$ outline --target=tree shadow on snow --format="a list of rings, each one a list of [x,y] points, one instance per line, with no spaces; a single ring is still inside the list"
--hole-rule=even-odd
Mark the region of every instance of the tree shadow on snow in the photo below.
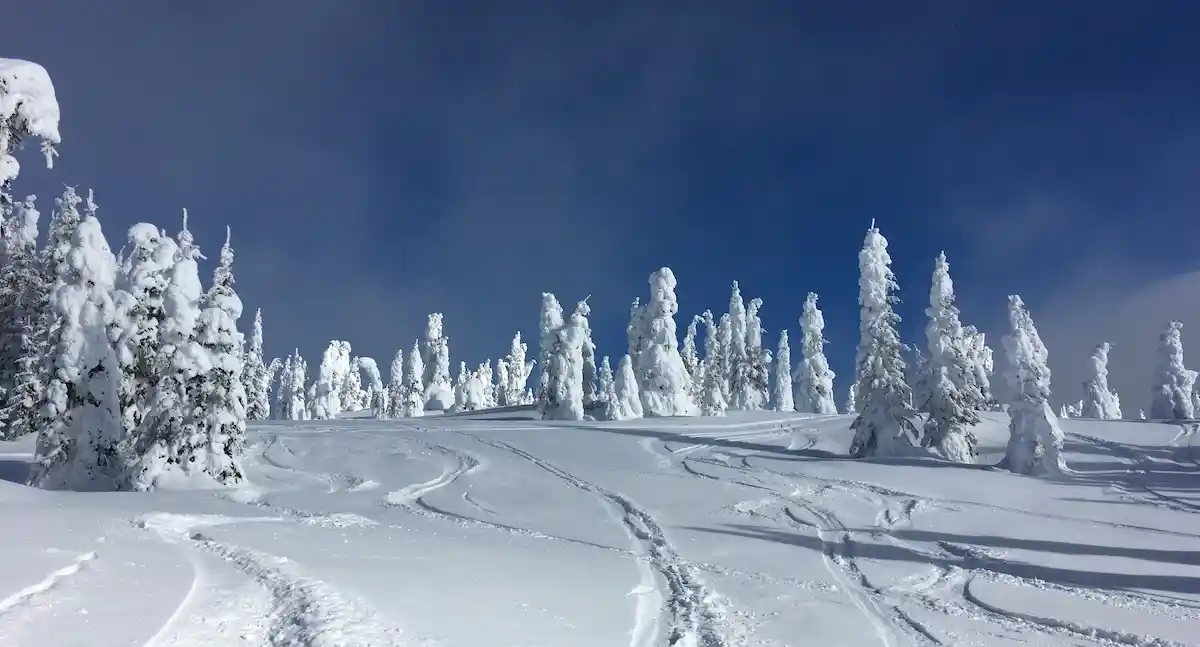
[[[811,459],[847,459],[847,456],[823,450],[809,448],[805,449],[791,449],[781,446],[709,437],[699,437],[659,430],[622,427],[570,425],[574,428],[581,430],[657,439],[663,442],[670,442],[689,445],[708,445],[771,454],[771,458],[776,458],[780,455]],[[781,433],[787,433],[789,429],[781,428]]]
[[[1134,591],[1150,590],[1186,594],[1200,594],[1200,578],[1177,575],[1114,573],[1068,569],[973,555],[951,558],[938,557],[894,544],[855,543],[847,545],[854,558],[926,564],[942,567],[978,568],[1019,578],[1047,581],[1065,586]],[[977,536],[899,529],[889,532],[895,537],[906,540],[937,543],[953,553],[955,544],[993,547],[1076,555],[1098,555],[1145,560],[1171,564],[1200,565],[1200,551],[1187,551],[1095,545],[1038,540],[1030,540],[981,535]],[[688,527],[689,530],[773,542],[820,552],[825,550],[825,544],[818,536],[740,525],[731,525],[721,528]],[[879,528],[862,530],[867,533],[879,533]]]

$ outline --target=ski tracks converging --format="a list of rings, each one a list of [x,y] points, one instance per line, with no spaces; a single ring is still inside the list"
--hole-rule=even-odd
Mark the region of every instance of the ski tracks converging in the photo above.
[[[489,440],[460,431],[448,430],[485,445],[508,452],[555,476],[569,485],[597,496],[622,522],[633,543],[634,553],[655,571],[665,584],[665,590],[644,569],[638,586],[630,593],[639,596],[630,647],[654,647],[663,628],[661,613],[664,609],[670,615],[665,621],[668,645],[683,647],[730,647],[745,644],[745,628],[730,618],[727,601],[704,584],[680,556],[652,515],[627,497],[580,478],[540,458],[504,442]]]
[[[404,640],[399,629],[384,622],[363,604],[325,582],[299,574],[294,564],[286,558],[222,542],[202,533],[201,528],[250,521],[278,521],[273,518],[236,518],[216,516],[155,513],[139,519],[138,526],[155,532],[166,542],[179,545],[189,551],[195,574],[192,586],[177,610],[145,647],[192,646],[227,644],[231,639],[275,647],[355,647],[363,645],[394,647],[414,644]],[[218,577],[204,560],[203,555],[215,557],[241,574],[254,586],[242,586],[232,591],[226,588],[213,591],[210,581]]]

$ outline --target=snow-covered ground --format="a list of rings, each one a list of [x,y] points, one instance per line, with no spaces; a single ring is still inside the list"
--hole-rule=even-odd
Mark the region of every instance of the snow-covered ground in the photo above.
[[[850,438],[847,417],[765,414],[605,423],[544,423],[522,410],[402,421],[353,420],[252,425],[247,468],[253,486],[237,491],[79,494],[25,488],[29,443],[0,445],[0,646],[25,646],[436,645],[471,647],[561,647],[779,645],[838,647],[926,645],[1200,645],[1200,453],[1179,425],[1063,420],[1071,474],[1056,482],[932,461],[842,459]],[[988,459],[997,459],[1008,437],[1003,414],[988,414],[978,431]]]

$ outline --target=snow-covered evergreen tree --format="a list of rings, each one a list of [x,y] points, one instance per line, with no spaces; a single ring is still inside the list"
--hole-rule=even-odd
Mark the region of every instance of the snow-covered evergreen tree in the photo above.
[[[534,362],[526,360],[527,346],[521,339],[521,333],[517,332],[512,340],[509,353],[505,359],[505,366],[507,373],[507,379],[501,379],[505,393],[503,406],[517,406],[524,403],[526,386],[534,367]]]
[[[583,349],[588,327],[587,317],[590,313],[590,308],[585,299],[579,302],[569,321],[563,323],[550,333],[551,337],[549,344],[550,352],[546,357],[543,367],[547,376],[545,395],[539,406],[543,419],[568,420],[582,420],[584,416],[583,391]],[[543,312],[548,316],[543,320],[544,324],[555,324],[555,303],[545,303]]]
[[[703,381],[700,391],[699,404],[701,416],[724,416],[727,408],[726,393],[728,382],[724,341],[729,335],[722,335],[711,311],[707,310],[700,316],[705,325],[705,355],[703,373]],[[724,328],[728,332],[727,318]]]
[[[552,384],[553,376],[553,358],[561,352],[560,346],[562,342],[560,332],[564,325],[563,310],[555,295],[551,293],[543,293],[539,319],[540,337],[538,364],[539,364],[539,379],[537,395],[538,411],[542,418],[548,418],[561,406],[557,399],[558,389]]]
[[[497,407],[496,392],[496,386],[494,382],[494,375],[492,367],[491,360],[489,359],[479,365],[476,374],[479,379],[481,388],[479,409],[491,409]]]
[[[39,139],[46,166],[51,169],[57,153],[55,148],[61,141],[59,130],[60,111],[51,79],[45,69],[36,63],[15,59],[0,58],[0,218],[7,219],[12,205],[11,184],[19,176],[20,164],[13,154],[27,139]]]
[[[339,395],[341,412],[356,412],[362,409],[365,396],[361,375],[362,369],[359,358],[351,358],[348,363],[348,367],[341,382]],[[350,348],[348,342],[346,342],[345,357],[350,358]]]
[[[266,386],[265,391],[268,395],[267,419],[275,419],[275,408],[276,397],[272,394],[272,390],[275,386],[281,372],[284,367],[284,361],[280,358],[273,358],[267,367],[266,374]]]
[[[614,381],[614,394],[615,398],[607,409],[606,419],[619,421],[641,418],[643,414],[642,400],[639,394],[638,382],[634,371],[632,359],[629,355],[624,355],[620,363]]]
[[[728,315],[729,327],[729,343],[727,347],[729,380],[728,399],[729,408],[737,410],[746,410],[751,408],[752,392],[749,376],[749,360],[746,346],[747,326],[747,313],[738,282],[733,281]]]
[[[408,361],[404,368],[405,381],[404,390],[404,400],[403,407],[400,413],[401,417],[409,418],[423,416],[425,404],[425,388],[423,382],[424,369],[422,355],[422,350],[419,342],[415,342],[410,352]]]
[[[263,326],[262,313],[261,308],[256,310],[249,342],[245,356],[243,382],[247,391],[247,418],[254,421],[267,419],[270,411],[269,389],[270,377],[263,353]]]
[[[1094,350],[1090,358],[1091,377],[1084,382],[1085,401],[1081,412],[1083,417],[1106,420],[1114,420],[1122,417],[1118,395],[1109,388],[1107,378],[1108,355],[1111,348],[1109,343],[1105,342],[1098,345]]]
[[[291,359],[292,369],[290,373],[291,380],[289,394],[288,419],[296,421],[311,419],[311,410],[307,403],[312,398],[308,398],[307,379],[308,365],[296,348]]]
[[[272,409],[272,419],[283,420],[290,420],[292,383],[293,375],[292,356],[288,355],[283,361],[279,370],[276,384],[275,403]]]
[[[722,371],[720,376],[723,394],[727,406],[731,397],[732,371],[731,351],[733,334],[730,314],[726,313],[721,316],[717,326],[717,336],[720,342],[719,346],[721,353],[720,359]]]
[[[130,228],[124,257],[117,278],[116,286],[120,291],[114,304],[124,323],[116,347],[122,371],[120,398],[124,428],[127,433],[132,433],[140,424],[147,405],[147,400],[161,372],[158,362],[161,339],[159,328],[165,317],[163,299],[179,250],[174,240],[149,223],[139,223]]]
[[[1009,366],[1006,376],[1010,398],[1008,405],[1010,437],[1003,465],[1014,473],[1025,474],[1047,474],[1060,472],[1065,469],[1062,453],[1064,437],[1049,403],[1051,395],[1048,353],[1021,298],[1012,294],[1009,298],[1010,333],[1003,340]]]
[[[597,383],[598,373],[595,354],[596,347],[593,341],[590,327],[585,316],[583,320],[585,328],[578,333],[582,335],[581,359],[582,363],[582,397],[583,405],[586,411],[591,411],[598,399],[598,387]]]
[[[422,358],[424,370],[422,378],[425,391],[425,409],[430,410],[445,410],[453,404],[453,391],[450,374],[450,355],[447,336],[444,331],[444,322],[442,313],[431,313],[428,319]]]
[[[120,486],[123,469],[121,446],[123,435],[118,397],[120,368],[108,333],[115,312],[112,296],[116,275],[116,262],[94,214],[83,219],[74,229],[65,250],[53,250],[63,258],[49,294],[50,340],[47,361],[50,376],[42,405],[45,422],[39,430],[30,484],[50,489],[113,490]]]
[[[200,464],[203,471],[218,483],[229,485],[240,482],[243,478],[240,462],[246,441],[246,413],[247,397],[242,378],[244,369],[242,352],[244,336],[237,330],[237,321],[241,316],[244,307],[236,292],[233,268],[234,255],[230,239],[229,228],[213,276],[213,282],[202,303],[203,308],[197,321],[196,338],[210,357],[211,369],[204,380],[194,387],[193,401],[205,438],[194,445],[194,452],[206,458]]]
[[[980,408],[985,409],[993,409],[996,403],[991,387],[991,379],[994,369],[993,351],[986,343],[986,334],[979,331],[973,326],[967,326],[963,328],[964,343],[967,353],[968,372],[966,376],[967,382],[973,393]]]
[[[1191,419],[1195,414],[1188,385],[1187,369],[1184,364],[1184,356],[1181,335],[1182,323],[1174,320],[1160,336],[1158,361],[1155,374],[1155,382],[1149,414],[1151,418],[1168,420]]]
[[[695,405],[699,406],[699,397],[703,382],[703,367],[697,351],[697,343],[698,325],[703,319],[698,316],[693,318],[687,327],[681,349],[681,357],[685,369],[688,373],[692,387],[690,395]]]
[[[143,412],[129,439],[123,481],[126,488],[137,490],[155,489],[161,483],[204,477],[203,469],[192,469],[206,464],[204,451],[199,447],[206,435],[199,409],[198,386],[212,369],[212,357],[196,338],[196,329],[200,314],[202,291],[197,265],[198,252],[193,248],[185,255],[168,236],[158,234],[158,242],[153,246],[171,254],[171,263],[161,301],[162,319],[154,328],[157,338],[152,345],[155,353],[151,362],[149,389],[145,396]],[[134,250],[127,259],[136,262],[138,244],[134,244]]]
[[[640,298],[634,298],[630,308],[630,317],[627,329],[628,353],[633,363],[635,374],[638,370],[637,362],[639,357],[648,344],[645,317],[645,306],[641,305]]]
[[[405,399],[404,360],[404,351],[401,349],[396,352],[390,367],[389,376],[389,382],[387,390],[387,403],[380,418],[396,418],[401,416],[403,412]]]
[[[788,331],[785,329],[780,332],[777,354],[775,360],[775,378],[773,382],[773,388],[771,404],[773,410],[784,412],[795,411],[795,408],[791,375],[791,364]]]
[[[859,257],[860,278],[861,336],[857,351],[856,366],[857,397],[856,408],[857,416],[852,424],[855,434],[850,447],[850,455],[856,457],[899,455],[914,443],[917,431],[913,423],[914,413],[909,405],[911,392],[905,381],[905,369],[897,327],[900,319],[893,309],[897,285],[891,267],[891,259],[887,251],[887,242],[872,222]]]
[[[449,412],[458,412],[464,410],[467,395],[466,390],[466,384],[469,376],[465,361],[460,361],[459,369],[455,380],[454,391],[454,402]]]
[[[43,398],[47,376],[43,366],[46,350],[48,284],[36,252],[39,213],[35,205],[35,196],[28,196],[16,209],[13,216],[1,224],[7,259],[0,269],[0,393],[7,397],[0,408],[0,440],[9,440],[35,433],[42,423],[38,407]]]
[[[496,369],[496,383],[494,393],[494,398],[497,407],[506,407],[510,406],[508,399],[508,387],[510,378],[509,376],[507,359],[503,357],[497,360]]]
[[[979,421],[976,411],[983,406],[980,393],[974,389],[973,371],[969,365],[965,341],[946,257],[943,252],[936,260],[932,278],[929,305],[926,309],[928,321],[925,329],[928,354],[924,359],[918,385],[914,388],[916,409],[926,415],[922,444],[927,447],[936,447],[946,459],[962,463],[971,463],[975,461],[977,441],[972,429]]]
[[[386,417],[387,394],[378,365],[374,358],[368,357],[360,357],[355,360],[359,371],[366,377],[366,386],[362,401],[362,407],[373,410],[377,417]]]
[[[769,378],[772,359],[771,351],[763,346],[764,331],[759,313],[763,302],[761,298],[753,298],[748,305],[746,312],[746,358],[747,364],[746,377],[748,386],[746,406],[751,410],[761,410],[770,403],[770,387]]]
[[[315,397],[312,404],[314,418],[319,420],[335,418],[343,409],[343,392],[344,385],[351,372],[351,348],[348,342],[333,339],[328,345],[323,355],[315,387]]]
[[[649,275],[649,280],[651,296],[642,313],[643,327],[645,335],[644,346],[636,362],[636,367],[643,415],[650,417],[681,416],[692,415],[695,410],[690,397],[690,377],[679,354],[674,316],[679,308],[675,292],[676,280],[672,271],[665,267]]]
[[[604,356],[599,370],[598,381],[598,406],[600,419],[609,419],[606,414],[610,404],[616,401],[615,377],[608,356]]]
[[[829,415],[838,413],[834,402],[833,385],[836,375],[830,368],[824,350],[826,342],[823,336],[824,324],[823,314],[818,307],[818,294],[808,293],[804,306],[803,313],[799,321],[803,332],[802,345],[803,358],[797,367],[794,377],[795,403],[797,411]],[[851,408],[847,412],[853,412],[853,402]]]
[[[857,383],[851,383],[847,390],[847,396],[844,405],[844,409],[843,413],[849,414],[853,413],[857,413]]]

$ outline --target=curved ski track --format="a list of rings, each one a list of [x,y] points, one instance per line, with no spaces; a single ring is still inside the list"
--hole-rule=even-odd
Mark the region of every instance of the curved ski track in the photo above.
[[[446,429],[451,432],[488,446],[514,454],[572,486],[597,496],[620,518],[634,543],[634,551],[648,562],[665,582],[668,590],[660,593],[666,610],[670,615],[667,628],[667,644],[683,647],[731,647],[745,644],[745,629],[729,619],[727,603],[694,575],[689,564],[682,559],[652,515],[625,496],[584,480],[536,456],[501,441],[492,441],[461,431]],[[648,630],[656,623],[645,617],[646,609],[639,604],[632,646],[645,647],[653,646],[656,631]],[[635,592],[645,596],[648,583],[644,579]]]
[[[358,647],[364,645],[387,647],[402,647],[413,643],[402,640],[400,630],[383,623],[360,603],[325,582],[295,574],[293,564],[285,558],[221,542],[199,532],[197,528],[256,520],[263,521],[276,519],[244,519],[210,516],[157,513],[142,518],[138,523],[140,527],[154,531],[165,541],[218,557],[255,582],[269,599],[265,637],[270,647]],[[192,629],[191,633],[201,633],[189,645],[220,644],[220,636],[203,636],[203,628],[178,627],[194,600],[199,581],[205,576],[200,560],[192,559],[193,567],[197,570],[192,589],[157,635],[144,647],[155,647],[171,633]],[[240,624],[251,627],[258,623],[259,617],[237,618]]]
[[[58,587],[60,583],[76,575],[99,556],[94,550],[76,556],[71,563],[52,572],[39,582],[29,585],[10,595],[0,600],[0,617],[16,608],[31,601],[38,596],[46,593]]]

